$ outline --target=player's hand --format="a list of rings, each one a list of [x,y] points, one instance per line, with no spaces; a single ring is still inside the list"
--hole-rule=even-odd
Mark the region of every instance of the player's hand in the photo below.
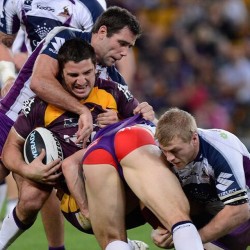
[[[46,154],[44,149],[42,149],[42,151],[39,156],[30,163],[23,176],[35,182],[38,182],[44,184],[51,185],[55,185],[57,182],[58,178],[62,175],[61,168],[61,160],[57,159],[46,165],[42,163],[42,161]]]
[[[96,120],[99,127],[102,128],[110,124],[112,124],[119,121],[118,114],[117,116],[117,112],[111,109],[105,109],[105,112],[102,113],[97,116],[97,120]]]
[[[169,249],[173,248],[174,244],[173,243],[172,234],[166,229],[160,227],[156,228],[158,229],[152,230],[151,235],[151,237],[155,245],[161,248],[168,249]]]
[[[152,122],[156,120],[155,115],[155,111],[154,113],[153,107],[146,102],[144,102],[140,103],[134,110],[133,113],[136,114],[140,113],[143,117],[144,119],[152,121]]]
[[[89,138],[93,130],[93,119],[90,111],[88,108],[84,107],[84,112],[80,115],[78,123],[78,130],[76,134],[77,135],[77,139],[75,143],[78,144],[82,142],[83,144],[83,149],[86,145],[87,141]]]

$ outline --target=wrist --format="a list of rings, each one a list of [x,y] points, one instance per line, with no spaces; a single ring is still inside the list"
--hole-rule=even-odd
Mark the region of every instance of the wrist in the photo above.
[[[14,79],[16,78],[16,74],[15,65],[13,62],[7,61],[0,61],[0,80],[1,86],[2,88],[9,79]]]
[[[79,111],[77,113],[79,116],[83,114],[85,114],[90,111],[89,110],[84,104],[83,106],[82,104],[81,109],[79,109]]]

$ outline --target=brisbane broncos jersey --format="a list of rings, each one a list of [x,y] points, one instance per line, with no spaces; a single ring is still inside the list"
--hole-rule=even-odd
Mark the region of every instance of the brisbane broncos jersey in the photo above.
[[[104,10],[100,3],[96,0],[54,0],[5,0],[0,7],[0,31],[7,34],[16,34],[20,27],[24,30],[26,35],[25,42],[29,53],[31,53],[37,46],[40,41],[55,27],[59,26],[74,27],[89,32],[91,31],[92,27],[96,20]]]
[[[222,209],[224,205],[235,205],[249,202],[250,196],[250,155],[247,149],[241,141],[234,135],[227,131],[216,129],[198,129],[200,145],[200,150],[195,160],[187,165],[183,170],[177,170],[174,166],[173,168],[178,177],[185,192],[188,198],[202,203],[204,203],[208,213],[215,214]]]
[[[78,115],[66,111],[58,108],[43,101],[40,98],[36,97],[28,100],[24,103],[22,110],[15,123],[14,127],[17,132],[22,138],[26,138],[33,129],[40,126],[45,127],[55,134],[61,143],[63,149],[64,157],[66,157],[77,151],[81,145],[75,145],[76,133],[78,129]],[[88,98],[80,102],[89,108],[93,116],[94,130],[91,137],[99,130],[96,120],[98,114],[105,112],[104,109],[111,109],[117,112],[119,117],[122,119],[132,116],[134,108],[138,106],[138,102],[127,89],[122,88],[119,84],[98,78]]]

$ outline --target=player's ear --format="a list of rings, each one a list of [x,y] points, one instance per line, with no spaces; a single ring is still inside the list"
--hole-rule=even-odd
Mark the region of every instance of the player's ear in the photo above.
[[[198,133],[197,132],[193,132],[192,138],[191,141],[195,144],[199,143],[198,142]]]

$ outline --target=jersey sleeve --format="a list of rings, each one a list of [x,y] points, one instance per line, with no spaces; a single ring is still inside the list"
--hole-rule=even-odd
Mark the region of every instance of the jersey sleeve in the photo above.
[[[80,0],[77,2],[79,5],[79,9],[83,10],[81,11],[77,11],[75,14],[78,16],[74,19],[79,23],[75,26],[77,27],[84,31],[91,32],[93,25],[97,19],[104,11],[104,10],[100,3],[96,0],[88,1],[90,0]]]
[[[232,134],[225,131],[220,130],[216,139],[217,141],[213,144],[216,145],[216,151],[210,152],[214,154],[214,162],[208,162],[213,166],[214,172],[215,182],[217,193],[221,201],[226,205],[235,205],[249,202],[247,194],[245,172],[244,174],[243,158],[246,153],[246,150],[243,150],[242,144],[238,138]]]
[[[139,103],[138,101],[132,94],[128,89],[127,86],[124,86],[120,84],[114,83],[115,85],[115,91],[114,96],[117,101],[118,115],[120,119],[123,119],[133,116],[133,110],[137,107]]]
[[[18,14],[18,1],[8,0],[4,0],[6,1],[1,1],[0,5],[0,31],[6,34],[16,34],[18,31],[20,27],[20,20]]]
[[[55,59],[57,59],[58,52],[61,47],[64,43],[67,40],[75,38],[80,38],[88,42],[90,42],[91,34],[87,32],[84,32],[78,29],[71,28],[60,26],[62,27],[56,27],[50,31],[43,42],[43,47],[41,51],[41,54],[45,54]]]
[[[16,121],[13,125],[16,131],[21,137],[25,139],[33,129],[40,126],[44,126],[44,121],[43,116],[44,118],[45,103],[39,99],[37,98],[31,98],[29,99],[23,103],[23,106],[21,111]]]

